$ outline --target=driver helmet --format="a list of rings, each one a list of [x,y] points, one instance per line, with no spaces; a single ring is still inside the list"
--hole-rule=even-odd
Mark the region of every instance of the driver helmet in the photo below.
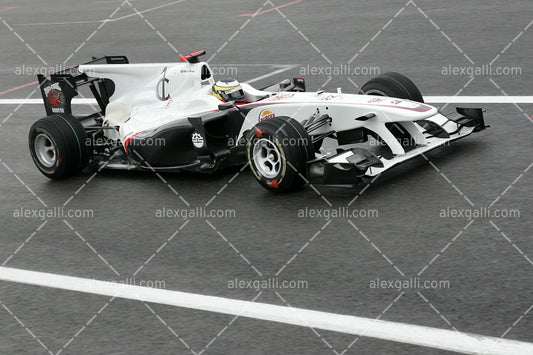
[[[237,80],[233,79],[223,79],[216,82],[212,87],[212,92],[214,96],[221,100],[225,102],[231,101],[237,104],[246,102],[246,98],[243,90],[240,84]]]

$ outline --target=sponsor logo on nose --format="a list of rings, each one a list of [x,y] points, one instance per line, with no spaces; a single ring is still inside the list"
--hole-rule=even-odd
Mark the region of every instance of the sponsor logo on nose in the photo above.
[[[275,114],[272,112],[268,110],[262,110],[259,116],[259,122],[261,122],[267,119],[269,119],[275,117]]]

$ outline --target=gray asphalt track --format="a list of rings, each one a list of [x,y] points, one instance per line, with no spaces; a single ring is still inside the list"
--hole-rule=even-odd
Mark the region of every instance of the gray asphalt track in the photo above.
[[[45,114],[41,105],[0,105],[0,217],[0,260],[5,266],[106,280],[123,281],[135,274],[136,281],[162,282],[169,289],[389,320],[533,342],[533,260],[531,190],[533,104],[489,104],[484,106],[490,129],[426,155],[429,161],[418,158],[377,179],[369,188],[306,187],[292,194],[272,195],[260,187],[247,170],[234,169],[211,175],[169,174],[137,173],[102,171],[92,178],[89,173],[61,182],[49,181],[34,168],[27,147],[27,132],[34,121]],[[532,13],[529,1],[405,1],[304,1],[251,18],[238,15],[264,11],[286,3],[281,1],[185,1],[144,12],[171,1],[102,1],[89,4],[79,1],[4,1],[0,8],[0,93],[36,80],[34,75],[16,75],[26,68],[76,64],[98,55],[126,54],[132,62],[173,62],[180,55],[206,48],[213,67],[235,63],[241,82],[276,71],[280,65],[297,65],[293,69],[253,83],[258,87],[300,74],[300,67],[340,65],[356,57],[351,66],[376,66],[383,72],[394,70],[406,74],[428,95],[531,95]],[[158,353],[271,354],[278,353],[439,354],[444,352],[425,348],[354,336],[204,312],[0,282],[0,353],[136,354]],[[354,91],[373,75],[318,75],[305,75],[309,89]],[[493,66],[521,67],[521,75],[482,76],[442,75],[442,67],[489,64],[503,51]],[[17,209],[39,210],[61,206],[67,201],[69,210],[93,210],[93,218],[14,218]],[[206,205],[209,210],[234,210],[232,218],[157,218],[158,210],[193,208]],[[519,211],[520,217],[443,218],[442,211],[488,207],[498,198],[492,209]],[[373,280],[398,281],[418,276],[423,280],[447,281],[449,287],[434,289],[372,288]],[[231,288],[231,280],[262,281],[277,275],[280,280],[304,281],[306,288],[276,289]],[[348,205],[361,212],[378,211],[374,217],[300,217],[303,210],[320,210],[323,214]],[[40,97],[34,85],[0,95],[0,99]],[[123,19],[101,23],[121,5],[113,17]],[[89,106],[78,106],[79,112],[89,112]]]

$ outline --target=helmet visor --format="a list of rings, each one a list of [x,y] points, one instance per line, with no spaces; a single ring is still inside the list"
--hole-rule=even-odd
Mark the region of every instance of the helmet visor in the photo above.
[[[243,90],[241,86],[240,85],[238,86],[233,88],[225,91],[226,96],[227,94],[228,101],[243,102],[245,101],[245,95]]]

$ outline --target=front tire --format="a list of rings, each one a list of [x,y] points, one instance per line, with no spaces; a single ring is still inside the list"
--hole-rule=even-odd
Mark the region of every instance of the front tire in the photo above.
[[[49,116],[41,119],[34,123],[31,128],[29,134],[29,145],[30,153],[35,164],[40,171],[49,178],[56,180],[66,178],[80,172],[87,165],[89,158],[89,149],[87,145],[87,135],[81,123],[74,116],[63,114]]]
[[[311,137],[300,123],[290,117],[274,117],[259,123],[252,129],[247,146],[248,159],[252,172],[260,184],[269,191],[278,192],[284,192],[294,189],[306,182],[306,163],[315,157],[315,152]]]
[[[363,85],[361,89],[361,92],[366,95],[386,96],[391,97],[410,100],[424,103],[422,95],[418,88],[410,79],[403,75],[395,72],[388,72],[373,78]]]

